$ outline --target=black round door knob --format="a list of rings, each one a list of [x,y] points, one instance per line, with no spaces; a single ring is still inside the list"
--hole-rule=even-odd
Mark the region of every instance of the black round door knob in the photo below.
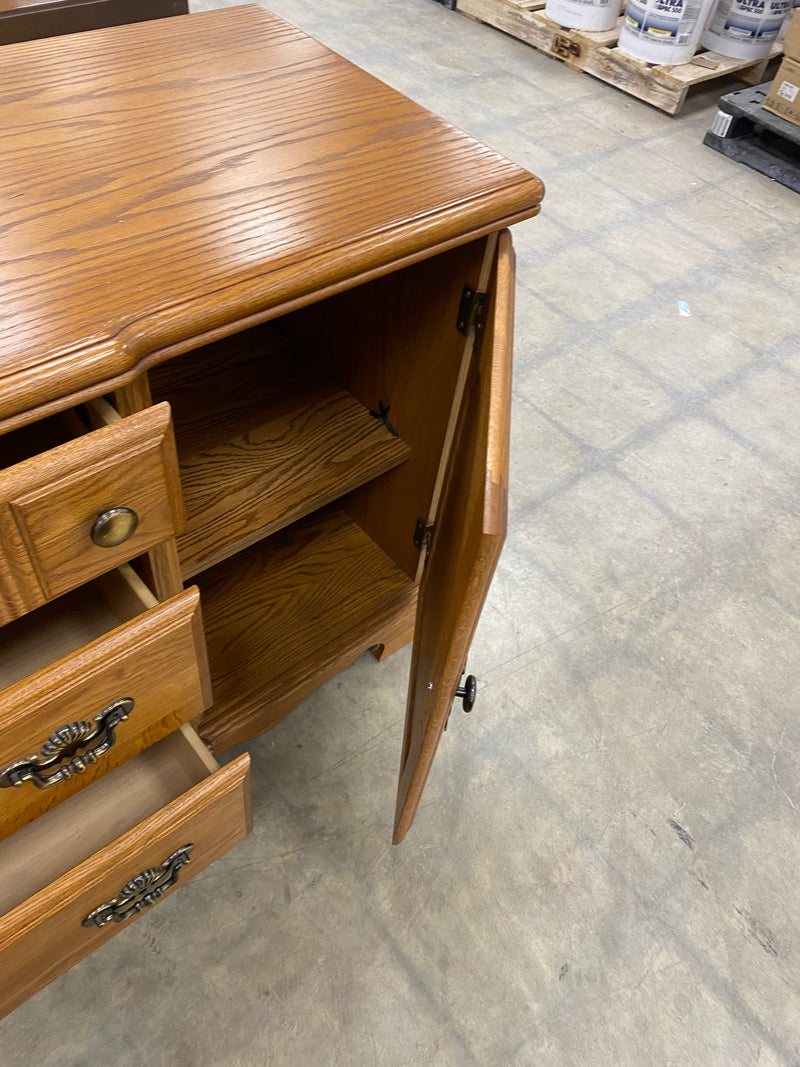
[[[474,675],[468,675],[465,680],[464,685],[457,688],[455,696],[462,699],[462,703],[463,711],[468,713],[473,709],[477,695],[477,681]]]

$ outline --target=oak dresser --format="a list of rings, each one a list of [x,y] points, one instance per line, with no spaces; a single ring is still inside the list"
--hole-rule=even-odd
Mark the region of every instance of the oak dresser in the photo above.
[[[475,683],[464,675],[468,648],[505,537],[514,261],[507,225],[537,214],[544,189],[536,179],[259,7],[237,7],[11,46],[0,50],[0,276],[3,316],[0,369],[0,1010],[8,1011],[242,839],[250,827],[247,754],[219,767],[213,755],[266,729],[367,649],[381,659],[414,638],[405,735],[398,739],[400,770],[394,840],[408,831],[456,692],[470,706]]]

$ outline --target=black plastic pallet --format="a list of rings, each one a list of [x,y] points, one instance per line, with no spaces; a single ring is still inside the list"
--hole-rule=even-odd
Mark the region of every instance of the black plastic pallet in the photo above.
[[[723,95],[718,103],[718,110],[703,143],[730,158],[744,164],[795,191],[800,193],[800,127],[763,109],[762,104],[771,86],[769,82],[764,84]]]

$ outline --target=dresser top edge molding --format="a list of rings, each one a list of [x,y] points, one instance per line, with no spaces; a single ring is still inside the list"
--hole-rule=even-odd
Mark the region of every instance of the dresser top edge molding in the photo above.
[[[5,165],[0,165],[0,273],[5,321],[0,344],[0,432],[130,381],[149,365],[537,214],[544,191],[540,180],[260,7],[242,6],[3,47],[0,93]]]

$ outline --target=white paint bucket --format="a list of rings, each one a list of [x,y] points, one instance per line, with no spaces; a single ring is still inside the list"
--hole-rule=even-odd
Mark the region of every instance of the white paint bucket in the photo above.
[[[590,31],[600,31],[613,29],[621,8],[622,0],[546,0],[545,15],[554,22],[562,26]]]
[[[725,56],[743,60],[750,59],[757,60],[767,56],[780,33],[788,12],[792,10],[792,0],[717,0],[706,28],[700,40],[705,47]]]
[[[628,0],[618,44],[619,50],[632,57],[649,63],[662,64],[678,64],[690,61],[694,54],[699,39],[706,22],[713,0]]]

